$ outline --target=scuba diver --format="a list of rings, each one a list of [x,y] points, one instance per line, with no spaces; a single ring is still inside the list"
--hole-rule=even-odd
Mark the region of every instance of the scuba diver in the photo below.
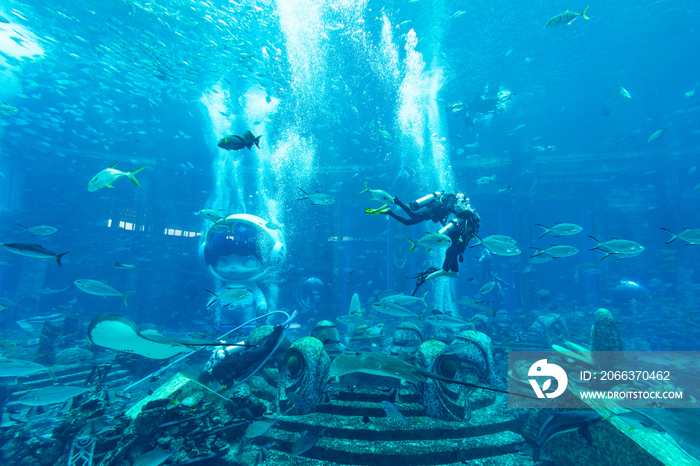
[[[463,261],[463,254],[467,246],[469,240],[473,239],[479,231],[481,221],[477,213],[471,209],[467,201],[465,206],[456,213],[456,217],[449,221],[439,232],[448,236],[452,241],[445,254],[445,259],[441,269],[431,267],[426,270],[408,278],[418,278],[416,285],[412,295],[415,295],[420,287],[427,281],[443,276],[455,279],[458,275],[458,264]]]
[[[477,122],[485,120],[491,117],[496,113],[505,111],[508,101],[512,101],[514,93],[503,88],[499,88],[498,92],[493,97],[489,97],[489,88],[487,84],[483,92],[473,95],[464,109],[462,113],[462,117],[465,124],[469,130],[471,135],[474,136]]]
[[[270,334],[251,345],[241,342],[236,345],[218,349],[214,351],[204,370],[198,377],[199,383],[208,384],[216,380],[223,385],[230,387],[239,385],[247,380],[260,370],[276,352],[285,339],[284,332],[297,314],[295,311],[284,323],[274,326]]]
[[[393,198],[395,204],[399,206],[410,218],[404,218],[394,213],[388,204],[376,209],[366,209],[364,212],[370,215],[378,215],[385,214],[408,226],[420,223],[427,220],[431,220],[435,223],[441,223],[444,227],[450,214],[457,214],[459,206],[464,204],[466,199],[464,195],[459,192],[457,195],[443,192],[434,192],[415,201],[411,202],[409,206],[405,204],[397,197]]]

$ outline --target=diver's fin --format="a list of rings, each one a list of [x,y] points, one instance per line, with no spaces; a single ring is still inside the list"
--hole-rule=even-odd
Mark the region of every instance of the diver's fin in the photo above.
[[[391,209],[389,205],[386,204],[381,207],[374,209],[370,209],[372,208],[365,209],[365,213],[369,215],[376,215],[385,214],[392,210]]]

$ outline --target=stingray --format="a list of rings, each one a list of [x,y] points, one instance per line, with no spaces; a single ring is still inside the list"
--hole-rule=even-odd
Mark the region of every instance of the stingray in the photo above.
[[[430,379],[439,380],[443,382],[450,383],[502,393],[536,399],[533,397],[495,388],[452,379],[436,374],[392,356],[376,353],[357,353],[353,354],[342,354],[336,357],[330,365],[330,376],[340,376],[351,373],[357,372],[394,378],[413,383],[423,383]]]
[[[700,422],[694,409],[682,408],[684,409],[674,408],[645,408],[641,409],[627,408],[648,417],[662,427],[673,439],[679,446],[695,459],[700,460],[700,441],[697,434],[700,427]]]
[[[166,359],[181,353],[189,352],[195,349],[207,346],[232,346],[232,343],[224,343],[211,339],[191,339],[185,340],[172,338],[156,334],[142,334],[134,322],[122,315],[109,313],[103,313],[95,317],[90,323],[87,331],[88,337],[93,344],[125,352],[137,354],[154,359]]]

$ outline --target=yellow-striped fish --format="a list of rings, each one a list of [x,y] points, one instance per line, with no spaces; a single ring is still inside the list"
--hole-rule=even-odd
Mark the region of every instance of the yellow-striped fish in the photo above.
[[[591,19],[585,14],[589,6],[587,6],[582,13],[576,13],[568,10],[561,14],[557,15],[553,17],[546,23],[544,27],[547,28],[557,26],[562,23],[571,24],[578,16],[582,16],[585,19]]]

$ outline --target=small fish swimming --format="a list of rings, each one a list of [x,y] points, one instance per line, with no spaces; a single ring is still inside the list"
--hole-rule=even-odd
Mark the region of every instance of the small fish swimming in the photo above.
[[[296,440],[292,446],[291,450],[292,456],[298,456],[310,450],[320,439],[323,435],[326,429],[322,429],[318,434],[310,434],[306,431]]]
[[[36,244],[16,243],[0,243],[3,246],[9,251],[14,253],[20,255],[42,259],[55,259],[59,267],[62,267],[61,263],[61,259],[68,251],[62,253],[58,255]]]
[[[0,102],[0,115],[14,115],[18,113],[18,109],[11,105],[5,102]]]
[[[700,229],[685,228],[680,234],[676,234],[666,228],[660,227],[672,235],[671,239],[665,244],[668,244],[677,239],[681,239],[692,245],[700,244]]]
[[[111,267],[111,268],[124,269],[131,269],[136,267],[136,265],[130,264],[122,264],[118,262],[115,262]]]
[[[63,403],[81,394],[95,391],[97,387],[79,387],[68,385],[55,385],[36,389],[30,391],[20,398],[16,403],[31,406],[44,406],[52,404]]]
[[[365,319],[356,315],[343,315],[336,318],[336,321],[341,323],[345,325],[352,326],[365,324],[369,322]]]
[[[22,377],[45,371],[50,373],[51,369],[35,362],[16,359],[10,359],[0,358],[0,377]]]
[[[488,184],[494,181],[495,181],[496,175],[491,175],[493,176],[486,176],[479,178],[476,182],[476,184],[481,186],[482,185]]]
[[[670,125],[666,125],[666,126],[654,132],[648,139],[648,143],[655,141],[661,138],[669,127],[670,127]]]
[[[434,326],[446,328],[454,329],[467,326],[473,326],[472,322],[468,322],[453,316],[445,314],[438,310],[433,310],[432,313],[422,320],[423,322]]]
[[[335,198],[327,194],[322,193],[318,192],[310,195],[306,193],[303,189],[299,188],[305,196],[296,200],[300,200],[309,199],[312,205],[330,205],[335,203]]]
[[[488,293],[493,290],[494,286],[495,288],[496,282],[494,281],[490,281],[482,286],[479,291],[479,294],[483,295]]]
[[[132,291],[125,293],[121,293],[107,284],[106,282],[89,279],[80,279],[73,282],[80,290],[89,294],[106,297],[118,296],[121,297],[125,305],[128,306],[126,299],[128,295],[135,293],[137,291]]]
[[[217,222],[226,216],[221,214],[222,210],[204,209],[203,209],[199,211],[196,214],[214,222]]]
[[[252,423],[246,430],[243,437],[249,439],[258,437],[264,434],[277,424],[278,419],[274,419],[273,421],[257,421]]]
[[[551,233],[557,236],[564,236],[573,235],[578,233],[582,231],[582,227],[578,225],[570,223],[557,223],[551,227],[551,228],[541,224],[535,224],[541,227],[545,230],[538,238],[538,239],[543,237],[549,233]]]
[[[140,184],[134,175],[147,167],[145,166],[138,167],[127,172],[123,172],[113,168],[118,164],[116,163],[96,174],[88,184],[88,191],[93,192],[106,187],[113,188],[112,184],[119,179],[126,177],[132,181],[136,185],[140,187]]]
[[[392,302],[383,300],[372,304],[371,307],[381,314],[387,315],[404,319],[405,318],[417,317],[420,321],[420,315],[413,312],[407,309],[402,306]]]
[[[218,295],[208,290],[204,290],[208,292],[213,296],[206,305],[207,309],[217,301],[223,306],[235,305],[251,298],[253,294],[248,289],[231,287],[220,291]]]
[[[531,249],[535,249],[537,252],[532,256],[535,257],[544,254],[548,254],[556,258],[560,258],[572,256],[578,253],[580,251],[576,248],[571,246],[561,245],[556,245],[546,249],[543,249],[531,247]]]
[[[402,306],[408,306],[420,302],[425,306],[427,306],[425,299],[428,293],[429,292],[425,292],[421,297],[412,296],[401,293],[391,295],[381,298],[380,301],[389,301]]]
[[[365,189],[360,192],[360,194],[368,192],[372,193],[372,200],[378,201],[388,205],[391,205],[395,203],[394,196],[392,196],[386,192],[380,189],[376,189],[374,190],[370,189],[367,182],[365,182]]]
[[[69,288],[67,287],[66,287],[62,289],[51,289],[47,287],[47,288],[41,290],[33,293],[37,294],[44,295],[60,293],[65,291]]]
[[[588,5],[581,13],[576,13],[568,10],[560,14],[553,17],[546,23],[544,27],[547,28],[557,26],[563,23],[570,24],[579,16],[581,16],[585,19],[590,19],[586,14],[589,7]]]
[[[515,245],[516,240],[507,236],[501,235],[491,235],[483,239],[476,237],[476,242],[471,247],[482,245],[486,247],[492,254],[506,256],[510,256],[519,255],[521,252],[519,248]]]
[[[256,137],[250,131],[246,131],[242,136],[234,135],[226,136],[219,141],[217,146],[227,150],[240,150],[247,147],[249,151],[252,151],[252,146],[254,143],[257,148],[260,148],[259,144],[262,134]]]
[[[626,98],[631,99],[632,97],[628,90],[621,85],[619,81],[618,84],[618,85],[620,89],[620,94],[624,96]]]
[[[18,224],[22,229],[23,227],[23,232],[28,232],[33,234],[30,236],[43,236],[52,234],[58,231],[55,227],[47,226],[39,226],[27,228],[20,224]]]
[[[595,238],[589,235],[589,237],[598,243],[590,250],[605,248],[610,249],[601,259],[601,260],[611,254],[616,254],[621,255],[622,258],[627,257],[631,257],[640,254],[645,248],[640,244],[630,240],[615,239],[605,242],[601,242]]]
[[[407,420],[394,405],[390,402],[385,400],[386,401],[382,401],[382,407],[388,417],[396,421],[401,421],[406,422]]]
[[[382,323],[369,327],[367,327],[361,330],[361,336],[356,338],[362,338],[360,339],[369,338],[374,338],[384,336],[382,332],[384,324]]]
[[[426,248],[426,253],[434,249],[448,248],[452,243],[452,239],[446,235],[438,232],[431,233],[426,232],[425,236],[416,241],[406,237],[405,239],[411,243],[411,247],[409,251],[409,254],[413,252],[418,246],[422,246]]]

